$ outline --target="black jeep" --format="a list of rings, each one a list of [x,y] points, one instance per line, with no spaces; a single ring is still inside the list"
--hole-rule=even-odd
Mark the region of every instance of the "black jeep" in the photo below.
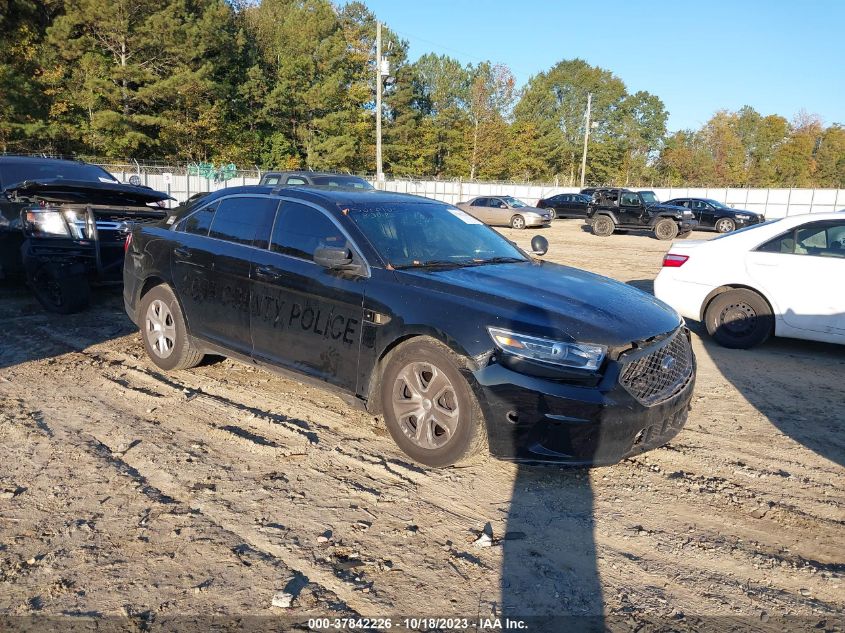
[[[25,278],[41,304],[50,311],[66,314],[82,310],[89,304],[89,283],[121,282],[125,242],[132,224],[157,222],[165,217],[165,209],[147,206],[168,199],[168,195],[145,187],[123,184],[102,168],[79,161],[17,156],[0,156],[0,278]]]
[[[670,240],[676,237],[686,237],[698,224],[690,210],[675,206],[660,203],[653,191],[633,191],[623,188],[601,188],[594,191],[586,213],[586,219],[594,235],[608,236],[618,229],[645,229],[653,231],[656,238],[662,240]]]

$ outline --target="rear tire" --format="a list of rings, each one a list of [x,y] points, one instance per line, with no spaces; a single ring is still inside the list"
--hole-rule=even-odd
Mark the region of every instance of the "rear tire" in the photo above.
[[[510,224],[513,229],[521,230],[526,228],[526,223],[524,217],[519,214],[512,216]]]
[[[705,311],[705,323],[708,333],[722,346],[735,349],[747,349],[763,343],[772,333],[774,326],[774,317],[766,300],[756,292],[745,289],[736,289],[719,294],[710,302]]]
[[[663,241],[674,239],[678,234],[679,230],[676,222],[669,218],[664,218],[659,220],[654,226],[654,233],[656,238]]]
[[[433,467],[441,467],[474,461],[487,452],[487,434],[483,415],[476,397],[460,369],[467,366],[460,356],[438,341],[429,337],[417,337],[397,347],[386,359],[380,383],[380,398],[387,428],[399,448],[415,461]]]
[[[48,311],[59,314],[70,314],[82,311],[90,304],[90,289],[87,279],[84,275],[74,274],[63,276],[61,268],[55,268],[51,266],[42,266],[28,276],[28,282],[40,304]]]
[[[139,317],[140,327],[145,350],[154,364],[163,370],[170,371],[192,368],[203,360],[203,354],[196,349],[190,339],[180,305],[173,291],[164,283],[151,289],[142,299]]]
[[[594,220],[591,226],[591,230],[594,235],[605,237],[612,235],[616,228],[615,222],[609,216],[603,215],[599,215]]]

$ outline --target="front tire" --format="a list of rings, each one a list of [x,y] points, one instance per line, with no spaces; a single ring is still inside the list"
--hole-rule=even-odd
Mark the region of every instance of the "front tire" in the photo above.
[[[774,319],[771,309],[765,299],[756,292],[745,289],[736,289],[719,294],[710,302],[705,312],[705,323],[708,333],[723,347],[738,349],[747,349],[763,343],[771,335],[774,325]]]
[[[180,305],[173,291],[166,285],[162,284],[151,289],[142,299],[140,314],[140,327],[146,353],[156,366],[167,371],[187,369],[197,365],[203,360],[203,354],[198,351],[190,340]]]
[[[662,218],[654,225],[654,233],[656,238],[663,241],[674,239],[678,234],[679,229],[676,222],[669,218]]]
[[[90,302],[90,287],[85,275],[76,274],[64,275],[62,269],[49,266],[41,266],[28,276],[28,282],[39,303],[49,312],[60,314],[71,314],[79,312],[87,308]]]
[[[526,224],[525,220],[523,216],[517,214],[512,217],[510,224],[513,229],[521,230],[526,228]]]
[[[601,215],[595,218],[590,229],[594,235],[605,237],[612,235],[616,228],[615,222],[609,216]]]
[[[732,219],[728,218],[721,218],[716,222],[715,227],[718,233],[728,233],[734,231],[736,227],[735,223]]]
[[[457,354],[440,342],[427,336],[410,340],[392,351],[386,361],[380,382],[381,402],[387,428],[399,448],[414,460],[427,466],[442,467],[469,461],[485,452],[487,442],[484,418],[477,400],[461,370],[465,365]]]

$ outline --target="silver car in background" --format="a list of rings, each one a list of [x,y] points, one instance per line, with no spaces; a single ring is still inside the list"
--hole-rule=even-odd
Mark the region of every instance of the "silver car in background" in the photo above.
[[[480,196],[465,202],[458,203],[457,206],[485,224],[493,226],[509,226],[515,229],[522,229],[529,227],[548,226],[553,218],[552,210],[532,207],[520,200],[510,196]]]

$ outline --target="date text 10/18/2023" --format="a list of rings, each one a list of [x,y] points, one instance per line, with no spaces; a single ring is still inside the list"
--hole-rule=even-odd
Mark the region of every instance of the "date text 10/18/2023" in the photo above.
[[[316,631],[344,630],[388,630],[392,629],[420,631],[437,630],[452,630],[495,631],[503,630],[524,631],[528,629],[527,623],[523,620],[507,618],[448,618],[422,617],[388,618],[314,618],[308,620],[308,629]]]

